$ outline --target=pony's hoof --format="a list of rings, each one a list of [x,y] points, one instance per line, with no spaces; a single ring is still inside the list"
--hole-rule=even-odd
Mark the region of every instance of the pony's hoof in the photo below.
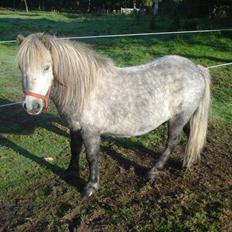
[[[97,190],[98,188],[95,187],[94,184],[90,183],[88,183],[85,187],[82,193],[82,196],[85,197],[89,197],[93,195]]]

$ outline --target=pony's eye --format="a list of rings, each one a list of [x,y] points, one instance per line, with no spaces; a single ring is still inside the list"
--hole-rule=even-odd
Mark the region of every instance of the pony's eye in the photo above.
[[[44,71],[48,71],[50,67],[51,66],[47,65],[44,67]]]

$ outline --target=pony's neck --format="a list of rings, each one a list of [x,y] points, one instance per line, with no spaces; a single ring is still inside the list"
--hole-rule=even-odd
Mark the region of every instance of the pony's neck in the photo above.
[[[109,75],[114,72],[114,66],[112,61],[98,55],[86,47],[78,43],[68,41],[56,40],[51,42],[52,46],[51,50],[51,54],[53,59],[54,77],[54,81],[52,91],[52,98],[57,107],[59,111],[65,111],[69,110],[74,111],[76,110],[77,114],[80,115],[85,105],[88,101],[91,93],[97,84],[97,80],[103,76]]]

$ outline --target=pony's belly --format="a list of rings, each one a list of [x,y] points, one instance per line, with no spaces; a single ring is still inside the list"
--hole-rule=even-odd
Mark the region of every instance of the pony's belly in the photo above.
[[[155,129],[165,122],[169,120],[172,116],[173,112],[170,108],[168,104],[163,103],[163,107],[161,107],[161,104],[155,104],[145,105],[141,108],[139,110],[135,109],[129,111],[125,114],[119,113],[120,111],[118,110],[116,115],[111,114],[111,120],[106,120],[108,119],[102,120],[102,124],[98,124],[99,128],[102,133],[101,134],[110,136],[119,137],[124,137],[139,136],[147,133]]]
[[[140,136],[148,133],[156,129],[158,127],[153,127],[155,128],[149,128],[149,130],[139,131],[132,133],[125,132],[127,133],[125,133],[121,132],[123,133],[115,132],[109,132],[103,133],[103,136],[110,137],[128,138],[134,136]]]
[[[136,124],[132,123],[128,125],[124,125],[123,123],[120,125],[115,125],[110,128],[102,133],[103,136],[118,137],[125,137],[140,136],[148,133],[154,130],[168,120],[168,119],[165,118],[165,119],[157,121],[154,121],[148,124]]]

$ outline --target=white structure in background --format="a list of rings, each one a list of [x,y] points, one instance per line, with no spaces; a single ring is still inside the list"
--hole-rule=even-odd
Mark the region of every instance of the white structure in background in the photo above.
[[[133,13],[134,12],[134,8],[121,8],[121,14],[123,14],[128,15]]]
[[[127,15],[135,13],[138,14],[139,13],[141,9],[136,7],[136,1],[134,1],[133,8],[121,8],[121,14],[123,14]]]

